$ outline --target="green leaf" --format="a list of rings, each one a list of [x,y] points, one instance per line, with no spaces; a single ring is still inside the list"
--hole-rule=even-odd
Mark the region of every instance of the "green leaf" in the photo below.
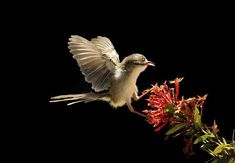
[[[229,159],[228,163],[234,163],[235,162],[235,158],[231,156]]]
[[[167,112],[169,114],[173,115],[175,112],[176,111],[175,106],[174,104],[170,104],[164,109],[166,113]]]
[[[217,155],[218,154],[222,152],[223,151],[223,147],[224,146],[220,145],[218,146],[214,149],[213,154]]]
[[[194,113],[194,124],[196,129],[200,129],[201,127],[202,126],[200,113],[198,108],[195,108]]]
[[[219,158],[214,158],[214,160],[210,163],[234,163],[235,161],[234,156],[230,156],[232,157],[217,159]]]
[[[204,135],[199,137],[195,140],[193,144],[198,144],[198,143],[203,141],[207,139],[207,138],[212,136],[206,134]]]
[[[195,132],[194,129],[190,128],[191,129],[188,129],[185,133],[186,136],[194,135]]]
[[[217,163],[221,160],[220,159],[216,159],[218,158],[214,159],[211,163]]]
[[[170,135],[178,131],[186,126],[186,124],[182,123],[183,124],[178,124],[174,126],[169,130],[164,134],[166,135]]]
[[[222,137],[223,142],[226,146],[227,144],[227,143],[224,137]]]
[[[210,142],[209,142],[207,143],[206,143],[202,145],[201,146],[200,148],[204,150],[209,150],[212,146],[213,148],[214,144]]]
[[[233,129],[232,139],[232,143],[235,143],[234,137],[235,133],[235,129]]]

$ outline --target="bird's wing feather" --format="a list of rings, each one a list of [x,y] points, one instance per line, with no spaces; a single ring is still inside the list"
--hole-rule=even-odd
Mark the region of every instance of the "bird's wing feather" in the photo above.
[[[117,64],[121,61],[119,61],[119,56],[114,47],[111,41],[106,37],[98,36],[97,38],[93,38],[91,41],[101,52],[101,53],[105,55],[109,58],[116,64]]]
[[[70,51],[73,55],[73,58],[75,58],[80,68],[80,69],[85,76],[85,80],[90,83],[92,84],[92,89],[93,89],[97,92],[107,90],[110,88],[111,84],[112,77],[117,67],[116,67],[119,62],[118,55],[111,42],[108,38],[99,36],[96,38],[92,39],[92,41],[89,41],[84,38],[76,35],[71,37],[69,40],[69,47]]]

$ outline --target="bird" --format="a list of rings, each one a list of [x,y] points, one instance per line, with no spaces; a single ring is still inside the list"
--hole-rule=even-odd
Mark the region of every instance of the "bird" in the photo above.
[[[71,101],[67,104],[70,105],[81,102],[102,101],[108,102],[113,108],[117,108],[126,105],[130,111],[139,115],[146,116],[135,110],[131,104],[132,103],[132,99],[136,101],[139,100],[140,96],[138,96],[138,89],[136,83],[140,73],[144,71],[148,66],[156,66],[153,62],[148,60],[144,55],[137,53],[132,54],[126,57],[120,62],[119,55],[115,49],[111,41],[107,37],[99,36],[90,40],[90,41],[85,38],[78,35],[72,35],[69,39],[68,46],[73,57],[76,61],[81,71],[85,78],[85,81],[91,84],[92,91],[88,93],[72,94],[66,95],[62,95],[51,97],[50,103],[51,102]]]

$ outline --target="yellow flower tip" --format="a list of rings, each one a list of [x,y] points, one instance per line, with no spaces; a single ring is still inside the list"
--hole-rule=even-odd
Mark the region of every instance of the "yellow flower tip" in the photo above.
[[[198,96],[199,101],[200,100],[205,101],[208,95],[208,94],[203,95],[205,96]]]
[[[177,82],[179,83],[180,82],[185,78],[181,77],[183,78],[178,78],[178,77],[174,80],[169,81],[170,84],[173,84]]]

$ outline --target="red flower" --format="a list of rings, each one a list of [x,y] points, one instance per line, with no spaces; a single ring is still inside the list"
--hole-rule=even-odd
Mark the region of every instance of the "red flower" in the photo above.
[[[169,88],[167,84],[165,83],[162,85],[158,86],[157,84],[155,85],[150,89],[146,91],[145,90],[143,94],[147,94],[149,91],[150,93],[148,100],[147,98],[148,104],[152,109],[150,110],[144,110],[145,113],[147,113],[147,121],[155,127],[158,127],[154,130],[158,131],[163,127],[169,122],[170,126],[173,126],[177,124],[185,124],[185,128],[188,128],[194,126],[195,116],[195,109],[201,108],[200,109],[201,112],[200,117],[202,114],[202,110],[204,102],[206,99],[207,95],[200,97],[199,95],[196,99],[195,97],[186,99],[182,98],[183,99],[179,100],[179,83],[184,78],[177,78],[173,81],[169,82],[174,84],[174,88]],[[185,129],[181,134],[187,130]],[[197,116],[197,118],[201,118],[199,117]]]
[[[160,110],[146,110],[143,112],[147,113],[147,119],[150,124],[153,124],[153,127],[158,127],[154,130],[157,131],[158,131],[162,128],[169,122],[171,117],[162,109],[158,109]]]
[[[217,134],[219,130],[217,125],[214,120],[214,124],[211,128],[202,123],[201,118],[202,117],[203,105],[208,95],[201,96],[185,99],[182,97],[179,101],[179,83],[182,79],[177,78],[169,83],[174,83],[174,87],[170,89],[166,83],[159,86],[156,84],[150,89],[144,91],[140,97],[142,97],[149,93],[148,101],[148,105],[151,109],[143,111],[146,113],[147,121],[155,127],[155,132],[160,130],[167,125],[171,128],[165,133],[167,139],[170,135],[172,137],[176,137],[183,134],[185,145],[183,152],[188,156],[194,155],[193,148],[194,144],[202,143],[201,148],[209,153],[215,157],[226,158],[234,155],[234,152],[230,153],[229,150],[234,148],[234,136],[235,130],[233,133],[233,143],[228,144],[224,138],[220,138]]]
[[[165,83],[159,87],[158,85],[153,86],[150,90],[151,93],[148,99],[147,98],[148,103],[148,107],[149,106],[155,110],[144,110],[145,113],[147,113],[147,119],[150,124],[153,124],[154,127],[158,127],[154,130],[157,131],[158,131],[166,125],[172,118],[171,114],[170,116],[168,109],[167,111],[166,108],[169,108],[174,110],[174,107],[179,103],[178,99],[179,89],[179,83],[182,79],[177,78],[171,83],[175,83],[175,91],[174,93],[174,88],[170,89],[169,88],[167,84]],[[150,91],[146,91],[144,92],[148,92]]]

